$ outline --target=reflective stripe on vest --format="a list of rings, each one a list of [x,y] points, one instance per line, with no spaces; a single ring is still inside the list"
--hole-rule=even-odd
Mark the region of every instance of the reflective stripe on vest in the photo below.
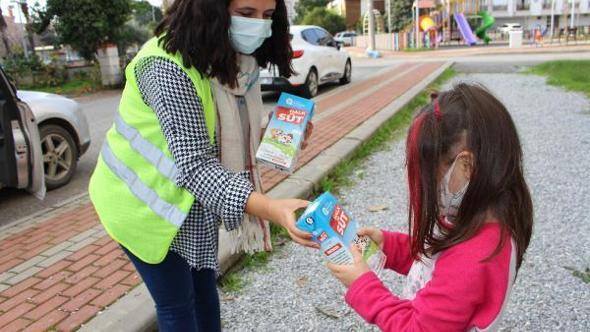
[[[137,175],[115,156],[110,147],[107,140],[103,145],[101,152],[102,159],[112,172],[124,182],[135,196],[143,202],[153,211],[165,220],[179,228],[187,217],[187,214],[178,209],[175,205],[170,204],[160,198],[156,192],[143,183]]]
[[[174,162],[159,149],[154,145],[142,137],[138,131],[125,122],[118,112],[114,120],[115,126],[118,133],[126,139],[134,150],[135,150],[145,158],[158,169],[160,173],[172,181],[175,182],[178,170]]]

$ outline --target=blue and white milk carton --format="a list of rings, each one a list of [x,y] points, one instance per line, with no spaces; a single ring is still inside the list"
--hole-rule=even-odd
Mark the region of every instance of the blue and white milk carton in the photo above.
[[[353,258],[350,249],[352,244],[357,244],[362,250],[363,257],[373,271],[380,275],[385,263],[386,257],[375,242],[366,236],[360,237],[357,234],[359,227],[357,223],[343,208],[332,194],[325,192],[309,205],[303,214],[298,220],[296,224],[298,228],[304,231],[312,233],[312,240],[319,244],[323,255],[331,262],[337,264],[353,264]]]
[[[312,100],[307,99],[286,93],[282,93],[266,129],[266,130],[256,154],[256,159],[261,163],[284,172],[292,173],[295,167],[300,147],[305,135],[306,127],[313,115],[315,104]]]

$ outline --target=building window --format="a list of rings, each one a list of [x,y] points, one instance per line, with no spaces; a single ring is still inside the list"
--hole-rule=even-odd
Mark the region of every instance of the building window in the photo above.
[[[543,9],[546,9],[550,10],[552,5],[552,0],[544,0],[543,3]]]
[[[530,6],[530,0],[518,0],[517,3],[517,10],[529,10]]]

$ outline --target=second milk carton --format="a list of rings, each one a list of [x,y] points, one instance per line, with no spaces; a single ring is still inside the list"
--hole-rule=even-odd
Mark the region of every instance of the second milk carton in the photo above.
[[[311,100],[286,93],[282,93],[266,129],[265,133],[256,154],[256,158],[259,162],[279,170],[290,173],[294,170],[301,144],[304,138],[307,124],[313,115],[315,103]]]
[[[352,245],[357,245],[361,250],[364,259],[372,270],[378,274],[380,274],[384,266],[386,258],[384,254],[376,243],[366,236],[361,237],[356,234],[359,228],[358,223],[348,214],[333,195],[328,192],[325,192],[309,205],[303,214],[298,220],[296,225],[299,229],[312,233],[312,240],[320,245],[320,249],[323,255],[331,262],[337,264],[353,264],[353,257],[350,250]]]

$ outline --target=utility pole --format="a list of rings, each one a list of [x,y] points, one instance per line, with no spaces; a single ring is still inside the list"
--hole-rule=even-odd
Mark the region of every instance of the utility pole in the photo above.
[[[167,10],[170,4],[168,4],[174,0],[171,1],[167,0],[162,0],[162,4],[161,7],[163,14]]]
[[[387,0],[386,2],[388,17],[388,34],[387,38],[388,42],[388,47],[389,45],[390,49],[393,49],[392,41],[393,35],[392,36],[391,13],[391,0]]]
[[[369,26],[369,44],[368,51],[372,51],[375,50],[375,20],[373,10],[374,6],[373,5],[373,0],[369,0],[368,3]]]
[[[21,39],[22,44],[25,57],[27,60],[29,56],[28,51],[26,39],[25,35],[26,31],[26,25],[23,20],[22,13],[21,2],[16,0],[12,0],[12,3],[15,3],[17,8],[19,21],[23,28]]]
[[[575,8],[575,0],[570,0],[571,2],[571,13],[570,28],[573,29],[574,27]]]
[[[552,0],[551,5],[551,16],[550,29],[550,33],[551,41],[553,40],[554,32],[554,14],[555,4],[555,0]]]
[[[420,38],[419,29],[419,0],[415,0],[415,45],[414,45],[417,50],[419,47],[419,42]]]

